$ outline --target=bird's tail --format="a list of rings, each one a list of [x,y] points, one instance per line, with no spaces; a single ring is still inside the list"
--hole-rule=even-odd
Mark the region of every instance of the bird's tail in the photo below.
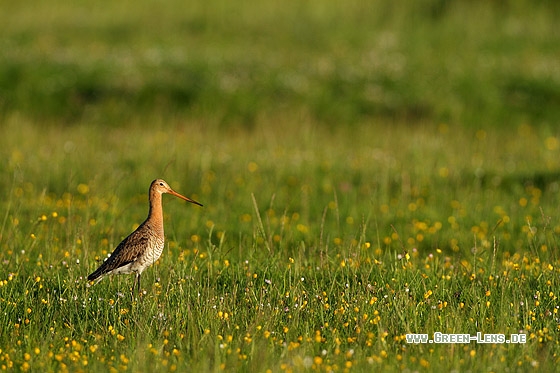
[[[95,283],[98,283],[102,279],[104,274],[105,274],[104,268],[101,267],[99,268],[88,276],[87,279],[89,281],[95,281]]]

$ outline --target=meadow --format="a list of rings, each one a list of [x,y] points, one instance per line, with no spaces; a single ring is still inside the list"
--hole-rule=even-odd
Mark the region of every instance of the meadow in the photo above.
[[[554,371],[560,361],[559,331],[560,135],[557,5],[553,2],[406,2],[407,8],[385,2],[337,4],[314,0],[288,7],[276,2],[192,2],[187,9],[174,0],[163,4],[144,1],[107,3],[5,2],[0,20],[5,27],[0,56],[0,155],[2,159],[0,249],[0,369],[13,371],[344,372],[389,371]],[[143,273],[141,297],[131,298],[133,276],[114,276],[92,286],[85,278],[146,217],[148,184],[157,177],[164,178],[175,190],[204,204],[201,208],[164,195],[166,246],[160,261]],[[427,334],[431,339],[435,333],[523,335],[526,343],[408,344],[406,334]]]

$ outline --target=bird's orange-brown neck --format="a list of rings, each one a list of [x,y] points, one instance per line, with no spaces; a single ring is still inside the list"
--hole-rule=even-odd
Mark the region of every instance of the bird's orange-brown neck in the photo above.
[[[148,216],[147,221],[157,234],[163,237],[164,233],[163,219],[162,198],[162,194],[155,191],[150,191],[149,202],[150,207]]]

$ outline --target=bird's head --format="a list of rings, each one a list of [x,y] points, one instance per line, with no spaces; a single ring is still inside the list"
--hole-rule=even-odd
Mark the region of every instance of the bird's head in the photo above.
[[[202,206],[202,204],[194,200],[184,196],[176,192],[162,179],[155,179],[151,184],[150,189],[150,193],[157,193],[161,195],[161,194],[166,193],[173,195],[186,201],[197,205]]]

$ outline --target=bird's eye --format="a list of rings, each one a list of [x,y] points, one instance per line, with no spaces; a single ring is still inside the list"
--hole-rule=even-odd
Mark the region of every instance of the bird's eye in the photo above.
[[[161,182],[160,181],[160,186],[164,186],[165,185]]]

